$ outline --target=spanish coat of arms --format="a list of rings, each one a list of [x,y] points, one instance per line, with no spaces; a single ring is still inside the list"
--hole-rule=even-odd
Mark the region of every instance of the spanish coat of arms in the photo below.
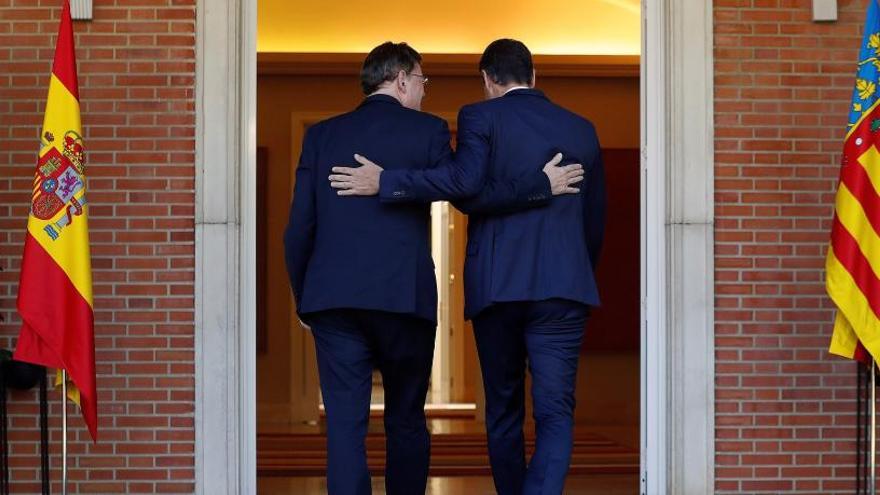
[[[75,198],[76,194],[84,188],[84,149],[81,136],[72,131],[68,131],[63,138],[63,152],[53,146],[39,159],[32,203],[32,214],[40,220],[50,220],[66,208],[66,214],[53,224],[46,226],[45,230],[54,241],[58,236],[58,230],[72,223],[74,216],[82,215],[86,197]],[[50,132],[45,134],[44,139],[50,143],[55,139]]]

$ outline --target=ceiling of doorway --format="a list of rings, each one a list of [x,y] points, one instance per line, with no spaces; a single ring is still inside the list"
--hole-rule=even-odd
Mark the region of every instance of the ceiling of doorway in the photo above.
[[[406,41],[422,53],[468,54],[481,53],[487,44],[495,39],[506,37],[522,40],[535,54],[558,55],[637,55],[640,51],[640,0],[491,0],[481,1],[467,0],[419,1],[386,4],[389,8],[378,2],[347,0],[322,1],[318,0],[258,0],[258,32],[257,47],[259,52],[334,53],[364,53],[384,41]]]

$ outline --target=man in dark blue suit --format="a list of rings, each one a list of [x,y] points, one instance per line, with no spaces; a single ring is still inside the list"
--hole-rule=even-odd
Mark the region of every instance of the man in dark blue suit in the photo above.
[[[551,195],[568,191],[581,175],[581,166],[555,167],[557,161],[538,168],[545,158],[534,160],[531,170],[509,180],[487,182],[482,145],[463,139],[457,157],[451,152],[448,128],[444,120],[419,111],[427,78],[422,74],[419,54],[406,44],[384,43],[369,53],[361,71],[362,88],[367,97],[356,110],[309,127],[304,139],[289,222],[284,236],[286,261],[299,317],[311,328],[315,339],[321,388],[327,417],[328,487],[330,495],[369,495],[371,487],[365,451],[373,368],[381,370],[385,395],[384,420],[387,439],[386,493],[410,495],[425,492],[429,461],[429,435],[425,423],[424,405],[433,355],[437,307],[436,284],[428,237],[429,208],[426,204],[390,205],[373,198],[339,198],[326,179],[333,163],[347,163],[356,151],[381,159],[389,171],[422,169],[456,162],[469,172],[460,177],[459,185],[467,195],[486,187],[511,208],[545,203]]]
[[[485,146],[490,183],[509,181],[528,173],[528,166],[558,152],[585,165],[585,180],[580,194],[557,197],[540,209],[524,203],[512,204],[504,198],[514,193],[506,187],[485,188],[473,198],[461,193],[462,162],[426,170],[385,170],[369,160],[370,153],[362,153],[360,168],[335,167],[330,178],[336,188],[357,194],[378,193],[384,204],[410,205],[412,201],[452,199],[458,208],[469,215],[468,241],[465,265],[465,317],[472,319],[486,394],[486,421],[491,465],[498,495],[562,494],[572,449],[575,381],[581,344],[590,306],[600,303],[594,275],[604,232],[605,202],[604,173],[596,131],[589,121],[558,106],[534,88],[534,71],[530,51],[519,41],[504,39],[489,44],[480,61],[487,101],[463,107],[459,117],[466,116],[469,128]],[[524,453],[524,378],[527,365],[532,377],[532,394],[537,435],[535,452],[527,466]]]

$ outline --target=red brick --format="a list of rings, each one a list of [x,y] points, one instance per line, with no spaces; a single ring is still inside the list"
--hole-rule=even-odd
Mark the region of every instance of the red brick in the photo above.
[[[75,22],[81,103],[88,159],[92,249],[101,423],[101,443],[93,446],[77,417],[72,424],[72,492],[123,493],[191,493],[194,489],[192,421],[172,423],[167,415],[193,414],[193,265],[195,125],[195,2],[169,2],[165,0],[113,0],[96,4],[94,22]],[[0,258],[0,315],[10,315],[17,282],[27,195],[34,159],[32,138],[41,121],[57,25],[57,9],[38,0],[0,1],[0,136],[4,141],[0,162],[6,164],[0,176]],[[37,492],[37,434],[33,394],[11,394],[10,400],[12,452],[11,492]],[[0,342],[17,332],[16,325],[0,325]],[[140,192],[154,195],[139,204],[127,195]],[[51,427],[58,428],[58,407],[52,407]],[[129,362],[139,356],[161,361]],[[171,319],[187,317],[186,323],[170,324]],[[174,436],[173,449],[161,432]],[[151,456],[173,454],[158,463]],[[186,336],[187,341],[172,341],[174,335]],[[153,376],[168,377],[160,386]],[[19,416],[26,404],[29,417]],[[172,398],[168,395],[171,389],[181,392]],[[186,245],[172,246],[180,238]]]

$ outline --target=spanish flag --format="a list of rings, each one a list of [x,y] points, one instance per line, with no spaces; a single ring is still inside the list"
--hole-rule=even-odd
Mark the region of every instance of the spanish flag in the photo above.
[[[93,299],[87,222],[88,208],[85,192],[85,156],[82,136],[72,23],[68,1],[64,0],[40,143],[22,262],[17,306],[23,322],[14,356],[15,359],[67,371],[74,385],[69,396],[79,405],[93,440],[97,440],[97,402],[94,349]]]

